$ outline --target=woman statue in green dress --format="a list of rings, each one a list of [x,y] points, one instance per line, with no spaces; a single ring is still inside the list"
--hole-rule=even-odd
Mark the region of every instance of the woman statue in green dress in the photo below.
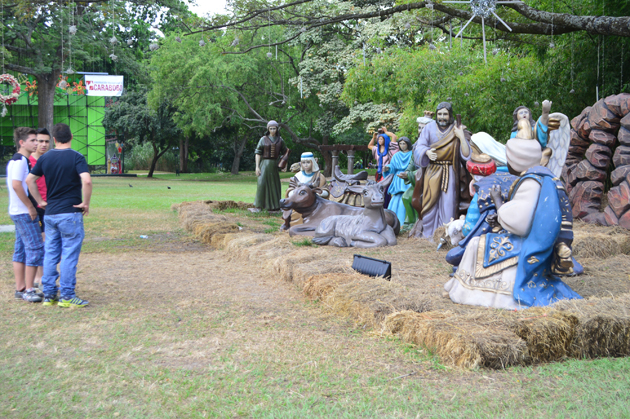
[[[280,209],[281,190],[281,186],[279,174],[279,160],[285,156],[287,148],[283,140],[279,135],[277,122],[272,120],[267,123],[267,131],[264,136],[260,139],[255,151],[256,169],[256,176],[258,177],[256,197],[254,203],[255,207],[259,209],[265,209],[269,211]]]

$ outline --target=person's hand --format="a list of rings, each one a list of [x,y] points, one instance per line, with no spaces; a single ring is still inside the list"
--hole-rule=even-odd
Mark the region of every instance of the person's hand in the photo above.
[[[390,170],[390,165],[384,165],[383,167],[383,171],[385,172]]]
[[[558,130],[561,122],[560,119],[554,117],[550,117],[548,121],[548,128],[550,131],[554,130]]]
[[[496,204],[502,205],[502,200],[501,187],[497,185],[493,185],[490,190],[490,195],[496,206]]]
[[[432,161],[434,161],[438,158],[437,157],[436,149],[432,148],[433,149],[427,150],[426,154],[428,158]]]
[[[549,114],[551,108],[552,102],[548,100],[544,100],[542,104],[542,113],[545,114]]]
[[[261,171],[260,168],[257,167],[255,172],[257,177],[259,177],[261,175]]]
[[[77,205],[73,205],[73,207],[81,209],[84,216],[87,216],[89,213],[89,205],[82,202],[82,203]]]
[[[460,125],[459,127],[457,126],[454,127],[454,133],[456,136],[458,138],[463,141],[465,138],[464,131],[466,128],[466,126],[464,125]]]
[[[497,227],[500,227],[500,225],[498,221],[498,214],[496,213],[492,213],[486,217],[486,221],[490,226],[493,229]]]
[[[42,201],[38,203],[38,204],[41,209],[45,209],[47,207],[47,203],[46,201]]]
[[[408,175],[407,172],[402,172],[396,175],[398,176],[398,177],[402,179],[408,179]]]
[[[33,221],[37,218],[38,214],[36,209],[35,207],[31,205],[28,210],[29,211],[29,215]]]

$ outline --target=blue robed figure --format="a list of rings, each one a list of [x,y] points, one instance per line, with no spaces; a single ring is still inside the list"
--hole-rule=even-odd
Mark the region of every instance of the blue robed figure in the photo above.
[[[527,173],[516,180],[510,189],[507,202],[503,203],[501,185],[493,186],[490,191],[496,210],[491,216],[487,213],[479,226],[486,231],[469,239],[455,275],[445,286],[451,299],[457,303],[509,309],[518,309],[536,306],[545,306],[561,299],[582,298],[559,279],[557,272],[571,264],[569,232],[572,236],[570,210],[561,198],[566,196],[563,186],[548,169],[540,166],[532,167],[541,157],[540,145],[533,141],[516,138],[508,141],[507,154],[510,171],[517,174],[528,168]]]
[[[402,198],[404,193],[410,188],[410,184],[405,182],[405,180],[398,175],[407,171],[412,155],[412,144],[408,137],[401,137],[398,142],[399,151],[393,155],[391,161],[384,172],[385,177],[391,174],[395,175],[388,189],[391,198],[387,208],[395,212],[402,226],[406,218],[406,210]]]

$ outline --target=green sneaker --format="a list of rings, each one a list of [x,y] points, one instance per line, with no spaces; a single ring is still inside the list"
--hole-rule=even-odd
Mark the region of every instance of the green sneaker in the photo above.
[[[58,305],[59,307],[72,308],[86,307],[89,303],[88,301],[75,297],[68,299],[67,299],[63,297],[59,300]]]
[[[56,296],[45,296],[42,305],[45,306],[53,306],[58,304],[59,300],[58,296],[54,295]]]

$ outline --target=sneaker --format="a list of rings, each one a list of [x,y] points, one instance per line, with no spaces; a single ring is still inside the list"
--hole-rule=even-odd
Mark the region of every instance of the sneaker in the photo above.
[[[27,290],[22,293],[22,299],[29,302],[36,303],[40,302],[42,301],[42,297],[36,293],[37,292],[33,289],[29,290]]]
[[[42,304],[44,306],[53,306],[57,304],[59,300],[58,296],[54,295],[56,296],[45,296]]]
[[[23,299],[23,295],[26,291],[27,290],[18,291],[16,290],[14,295],[15,297],[15,299],[21,300]]]
[[[89,303],[88,301],[84,300],[81,299],[75,296],[76,297],[71,298],[67,298],[63,297],[58,301],[58,307],[75,308],[84,307],[88,305]]]

